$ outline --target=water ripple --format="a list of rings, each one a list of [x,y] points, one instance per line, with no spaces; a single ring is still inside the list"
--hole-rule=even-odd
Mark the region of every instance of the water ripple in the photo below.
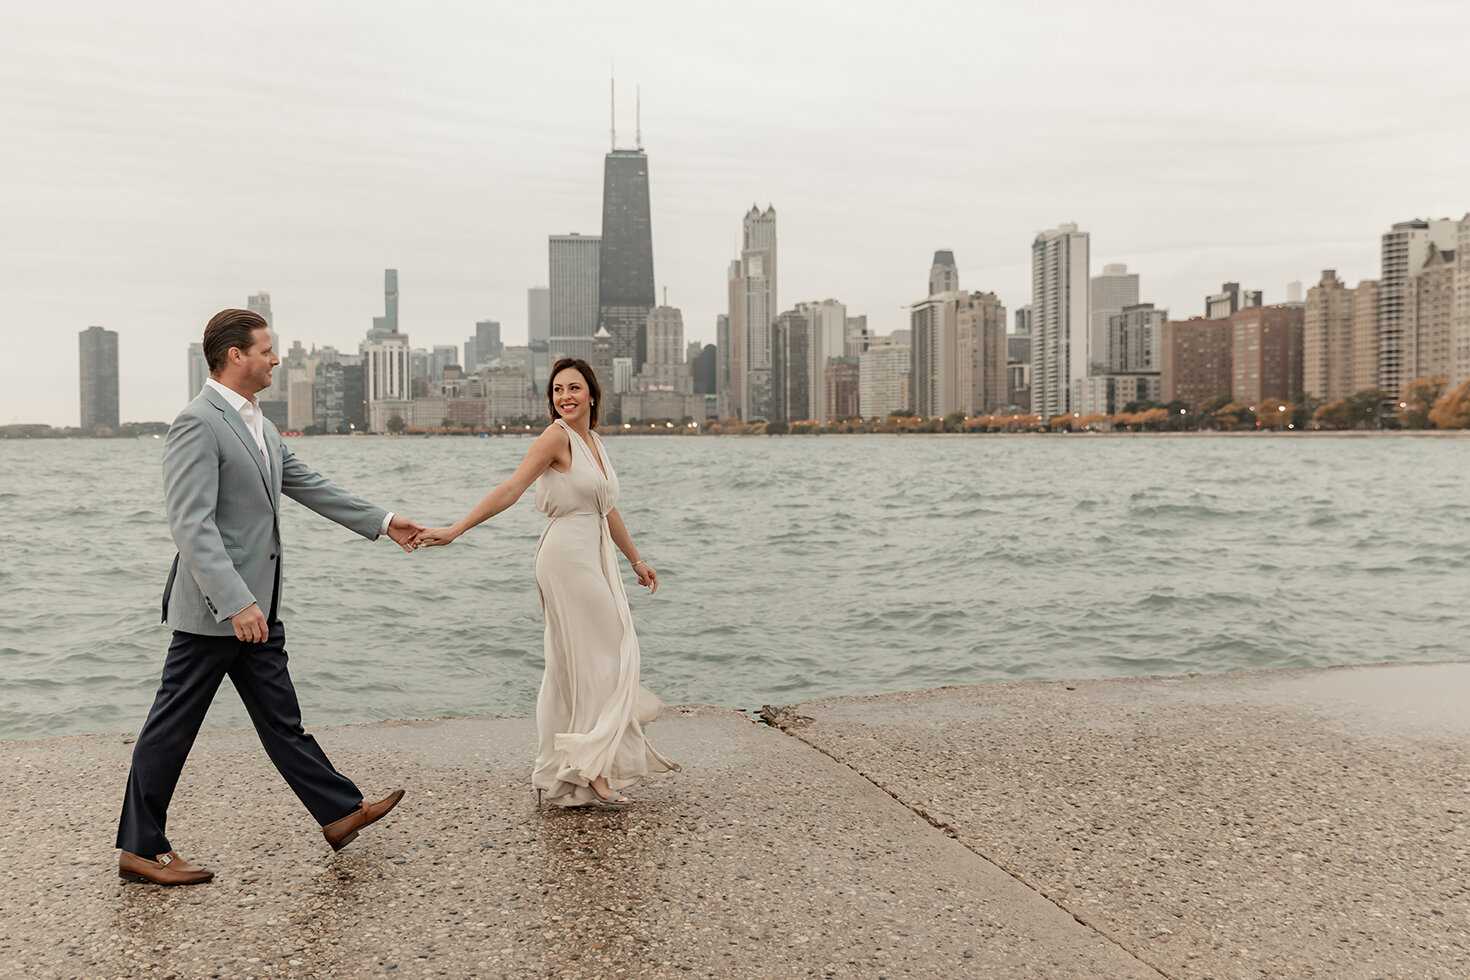
[[[1470,511],[1462,502],[1470,445],[1462,440],[1036,439],[667,439],[636,437],[608,441],[624,487],[620,511],[663,583],[653,598],[625,577],[643,650],[644,681],[671,703],[714,703],[746,708],[819,696],[955,684],[1464,657],[1470,617],[1463,590]],[[308,725],[402,717],[532,714],[540,679],[542,623],[530,566],[542,523],[527,498],[449,548],[405,556],[386,542],[367,542],[285,501],[288,650]],[[161,506],[158,441],[0,442],[0,518],[70,533],[16,536],[0,580],[0,739],[137,729],[151,704],[168,636],[158,624],[159,595],[173,552]],[[297,439],[298,456],[369,499],[434,524],[457,518],[516,467],[527,440]],[[224,684],[208,720],[211,728],[249,725],[233,689]],[[1415,473],[1415,480],[1386,481],[1384,473]]]

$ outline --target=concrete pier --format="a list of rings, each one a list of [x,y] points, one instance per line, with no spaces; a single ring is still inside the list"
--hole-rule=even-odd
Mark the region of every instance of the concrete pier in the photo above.
[[[179,851],[218,873],[209,885],[171,889],[119,883],[111,844],[131,747],[129,735],[0,743],[1,976],[36,978],[657,977],[1001,977],[1005,978],[1462,977],[1470,974],[1470,663],[974,687],[810,702],[770,711],[780,731],[721,708],[669,709],[649,733],[685,770],[640,785],[632,811],[537,810],[527,782],[535,735],[529,719],[452,719],[324,728],[316,732],[336,764],[372,795],[405,785],[404,805],[335,856],[247,731],[202,734],[176,795],[168,829]]]

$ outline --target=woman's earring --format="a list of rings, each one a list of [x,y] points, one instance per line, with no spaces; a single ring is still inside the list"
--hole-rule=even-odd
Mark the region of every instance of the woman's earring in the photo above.
[[[589,400],[589,405],[591,406],[595,406],[595,400]]]

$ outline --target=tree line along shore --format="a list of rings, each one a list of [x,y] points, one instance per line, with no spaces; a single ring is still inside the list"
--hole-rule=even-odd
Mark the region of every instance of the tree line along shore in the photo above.
[[[950,433],[954,434],[1107,432],[1124,433],[1290,431],[1304,432],[1470,430],[1470,378],[1451,390],[1443,376],[1410,380],[1396,402],[1390,393],[1371,388],[1329,403],[1304,395],[1286,403],[1272,398],[1254,406],[1220,395],[1193,406],[1178,401],[1165,404],[1134,403],[1115,414],[1061,414],[1046,419],[1031,413],[968,415],[957,412],[941,417],[925,417],[898,410],[879,420],[848,416],[821,423],[817,420],[745,422],[735,418],[698,422],[692,418],[614,421],[598,430],[608,435],[782,435]],[[169,422],[131,422],[115,427],[57,427],[41,424],[0,425],[0,439],[20,439],[157,437],[167,434]],[[433,427],[408,426],[396,415],[387,423],[392,436],[523,436],[549,425],[549,417],[519,419],[495,426],[445,425]],[[317,433],[285,432],[290,437]]]

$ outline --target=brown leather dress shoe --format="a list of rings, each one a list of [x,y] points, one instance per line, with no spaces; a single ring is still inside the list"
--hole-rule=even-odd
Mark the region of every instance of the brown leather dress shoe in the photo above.
[[[346,816],[323,827],[324,838],[334,851],[338,851],[356,839],[360,830],[380,819],[395,807],[404,795],[404,789],[398,789],[383,799],[372,803],[363,802],[359,804],[357,809]]]
[[[119,877],[126,882],[151,883],[168,886],[197,884],[207,882],[214,878],[214,873],[183,858],[173,851],[158,855],[156,859],[149,859],[121,850],[119,861]]]

